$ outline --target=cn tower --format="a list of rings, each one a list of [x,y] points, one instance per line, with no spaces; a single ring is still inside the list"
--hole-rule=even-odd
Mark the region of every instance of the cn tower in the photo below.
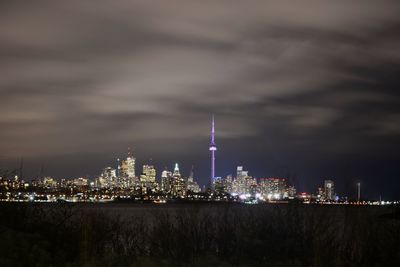
[[[209,149],[211,152],[211,184],[215,183],[214,182],[215,176],[215,152],[217,149],[215,142],[215,130],[214,115],[212,115],[212,122],[211,137],[211,141]]]

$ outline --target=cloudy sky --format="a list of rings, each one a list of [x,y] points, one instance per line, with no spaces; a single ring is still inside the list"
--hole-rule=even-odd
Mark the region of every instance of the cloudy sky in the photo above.
[[[24,157],[24,176],[29,177],[37,176],[42,165],[46,174],[59,178],[99,174],[102,167],[114,164],[117,157],[123,157],[128,147],[132,147],[140,165],[151,161],[160,168],[180,162],[184,174],[188,174],[191,164],[195,165],[197,179],[203,184],[207,183],[210,165],[208,150],[211,113],[215,113],[217,128],[217,175],[224,176],[234,172],[236,165],[241,164],[256,177],[289,176],[299,190],[314,191],[324,178],[334,179],[339,194],[355,195],[355,182],[362,181],[364,193],[371,197],[399,197],[400,103],[399,91],[400,63],[400,1],[320,1],[176,1],[18,1],[0,2],[0,168],[11,169],[18,167],[19,158]]]

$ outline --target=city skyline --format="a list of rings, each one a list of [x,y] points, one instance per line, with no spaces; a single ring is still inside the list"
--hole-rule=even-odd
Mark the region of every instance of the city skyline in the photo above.
[[[209,150],[211,153],[211,163],[209,167],[211,171],[210,177],[207,183],[199,186],[195,178],[194,171],[194,163],[191,166],[189,175],[181,174],[178,161],[174,163],[173,171],[170,171],[169,167],[165,165],[162,172],[157,172],[152,157],[141,166],[136,165],[137,159],[130,146],[127,149],[126,159],[118,157],[115,162],[116,164],[115,168],[110,165],[102,169],[101,175],[87,176],[79,176],[79,178],[63,177],[61,181],[69,181],[75,183],[81,184],[84,179],[87,186],[94,186],[94,188],[110,188],[133,189],[139,186],[147,189],[152,188],[152,193],[161,192],[174,192],[166,188],[174,180],[181,181],[182,184],[178,184],[179,188],[187,188],[178,190],[184,193],[188,190],[197,193],[203,188],[204,193],[206,189],[218,192],[224,192],[236,196],[240,195],[245,201],[250,194],[254,197],[258,195],[262,196],[261,200],[279,200],[291,198],[315,198],[321,201],[327,200],[332,201],[354,199],[353,195],[345,195],[334,190],[334,181],[324,178],[324,186],[315,188],[302,192],[297,192],[295,185],[295,177],[291,176],[265,176],[256,177],[243,170],[243,166],[236,166],[236,175],[231,174],[224,174],[220,176],[215,176],[215,151],[217,151],[215,139],[215,117],[213,113],[211,116],[211,139]],[[24,180],[29,182],[33,181],[33,187],[36,183],[45,185],[46,181],[59,187],[60,179],[54,182],[52,175],[45,175],[42,169],[38,177],[31,177]],[[20,180],[24,181],[23,172],[23,158],[21,158],[19,170],[15,170],[15,181]],[[357,181],[357,200],[360,201],[360,189],[361,183]],[[262,188],[276,188],[275,191],[266,191]],[[177,192],[175,192],[173,196],[178,197]],[[10,177],[0,177],[1,178],[10,179]],[[382,194],[378,197],[382,200]],[[185,193],[183,197],[187,197]]]
[[[311,187],[307,187],[301,184],[301,180],[296,173],[293,173],[288,170],[281,170],[277,172],[266,172],[269,174],[257,176],[253,173],[249,173],[249,177],[255,178],[257,182],[262,182],[263,179],[284,179],[291,184],[291,185],[301,189],[297,193],[305,192],[308,194],[318,194],[319,186],[324,180],[330,182],[329,178],[335,180],[335,177],[320,177]],[[133,159],[133,167],[132,174],[128,176],[135,179],[139,179],[143,172],[140,171],[142,167],[144,168],[150,164],[156,168],[158,174],[155,177],[157,182],[161,183],[162,179],[162,174],[161,170],[167,170],[172,166],[176,166],[170,169],[177,169],[179,162],[187,162],[184,160],[173,161],[169,164],[159,163],[151,157],[147,160],[137,158],[132,149],[129,145],[126,152],[127,160]],[[195,176],[201,188],[210,188],[213,183],[209,181],[215,181],[216,178],[226,179],[228,177],[238,178],[236,176],[232,176],[235,172],[236,168],[243,168],[242,163],[230,167],[231,172],[215,175],[215,157],[213,153],[217,150],[210,149],[215,147],[215,117],[213,113],[211,116],[211,140],[209,150],[211,153],[211,163],[208,167],[211,171],[211,178]],[[66,179],[75,179],[78,177],[85,177],[95,181],[99,176],[100,171],[95,174],[81,174],[73,176],[55,176],[45,170],[43,164],[40,168],[38,175],[30,176],[22,169],[25,165],[23,157],[20,157],[18,162],[19,166],[9,170],[16,172],[17,176],[24,175],[25,180],[30,181],[37,179],[42,179],[46,177],[56,177],[57,180]],[[360,183],[360,179],[353,179],[354,186],[343,190],[344,186],[339,184],[340,196],[354,198],[357,196]],[[116,169],[114,169],[118,175],[121,171],[121,167],[126,161],[119,156],[115,158]],[[193,161],[190,165],[190,171],[187,167],[183,172],[183,177],[192,177],[195,164]],[[379,193],[379,198],[385,197],[388,199],[393,199],[383,193]],[[113,164],[104,165],[105,169],[112,168]],[[363,192],[363,196],[367,198],[371,195],[368,193]],[[199,172],[204,173],[205,169]],[[370,199],[379,199],[377,197]],[[223,158],[220,162],[224,162]],[[248,172],[246,171],[246,177]]]
[[[185,171],[195,164],[200,184],[208,184],[210,173],[210,113],[218,117],[218,144],[216,177],[236,172],[234,166],[244,166],[256,177],[292,177],[299,191],[309,191],[323,179],[335,179],[337,191],[347,195],[357,195],[357,182],[362,182],[364,194],[376,200],[381,195],[387,198],[400,199],[400,171],[398,167],[400,144],[399,52],[397,48],[400,41],[398,36],[400,4],[396,1],[323,1],[310,0],[295,4],[288,1],[256,1],[183,3],[177,0],[162,2],[133,1],[89,3],[74,0],[63,3],[41,0],[40,4],[15,1],[3,3],[0,20],[0,169],[19,169],[21,156],[24,160],[24,177],[36,177],[44,169],[45,173],[57,178],[98,175],[99,169],[125,154],[126,148],[131,146],[139,156],[137,166],[143,166],[150,157],[158,170],[179,161]]]
[[[161,167],[152,157],[147,160],[138,160],[131,147],[127,147],[127,159],[125,160],[118,156],[115,160],[116,168],[114,169],[117,177],[122,170],[124,164],[128,165],[127,161],[133,161],[129,177],[135,179],[139,180],[143,173],[139,170],[148,166],[155,166],[158,174],[154,177],[158,183],[162,183],[162,174],[161,169],[168,170],[172,165],[176,169],[180,161],[175,161],[169,165],[165,164]],[[215,117],[213,113],[211,116],[211,140],[209,150],[211,153],[211,164],[208,166],[211,171],[211,178],[201,177],[196,177],[197,181],[199,182],[200,188],[208,188],[212,187],[217,178],[227,179],[227,177],[237,178],[236,176],[232,176],[236,168],[243,168],[242,164],[231,166],[231,172],[215,175],[215,157],[214,152],[216,151],[215,136]],[[320,177],[316,184],[313,184],[311,188],[301,184],[301,181],[297,180],[296,174],[289,171],[285,175],[279,174],[255,176],[253,173],[248,175],[253,179],[255,179],[256,183],[261,182],[262,184],[263,179],[286,179],[291,185],[301,189],[298,193],[301,194],[319,194],[320,186],[322,181],[334,183],[330,179],[335,179],[335,177]],[[71,176],[64,176],[60,177],[54,176],[50,173],[44,173],[44,166],[42,165],[39,173],[37,176],[23,177],[28,181],[39,179],[54,177],[58,180],[65,179],[75,179],[78,177],[85,177],[94,181],[100,176],[97,174],[91,174]],[[355,198],[359,192],[360,179],[354,179],[353,182],[356,187],[357,192],[354,192],[354,187],[343,190],[343,185],[339,185],[342,191],[340,192],[335,191],[335,195],[339,193],[341,197],[346,197]],[[18,176],[25,174],[23,156],[19,160],[19,167],[12,169]],[[184,170],[182,177],[191,177],[193,180],[193,169],[195,165],[192,161],[190,164],[190,171]],[[103,171],[108,168],[114,168],[112,163],[104,167]],[[379,200],[383,196],[387,198],[389,197],[385,194],[379,193]],[[371,196],[367,193],[363,192],[363,195],[367,198]],[[333,199],[331,195],[328,199]],[[138,161],[141,165],[137,165]],[[125,173],[129,173],[126,169]],[[200,173],[204,173],[203,169]],[[325,184],[322,188],[326,188]],[[248,172],[246,171],[246,177]],[[376,196],[374,199],[378,199]]]

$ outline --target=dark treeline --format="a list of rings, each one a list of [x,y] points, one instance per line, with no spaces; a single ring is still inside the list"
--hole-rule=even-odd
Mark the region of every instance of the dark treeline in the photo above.
[[[0,266],[255,266],[400,266],[400,221],[394,208],[372,207],[294,205],[257,205],[251,206],[236,204],[180,204],[156,206],[152,205],[110,204],[78,204],[74,205],[58,203],[49,204],[3,203],[0,207]]]

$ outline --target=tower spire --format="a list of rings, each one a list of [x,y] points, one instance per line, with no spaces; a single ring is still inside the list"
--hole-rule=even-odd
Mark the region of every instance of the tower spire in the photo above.
[[[215,144],[215,128],[214,113],[212,116],[212,135],[211,144]]]

